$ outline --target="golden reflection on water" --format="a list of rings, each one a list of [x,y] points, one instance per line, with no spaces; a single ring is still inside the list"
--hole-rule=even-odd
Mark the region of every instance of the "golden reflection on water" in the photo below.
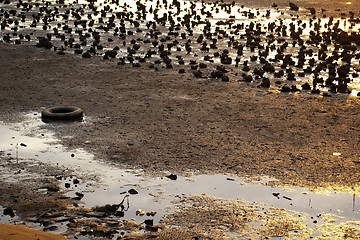
[[[213,32],[215,27],[228,32],[227,25],[217,25],[218,21],[227,22],[229,19],[233,25],[243,24],[245,28],[252,24],[259,25],[262,31],[266,32],[268,24],[284,25],[286,26],[295,25],[297,30],[301,29],[302,33],[301,38],[306,41],[314,29],[314,24],[318,24],[320,28],[318,32],[326,32],[333,27],[328,25],[330,18],[320,16],[314,20],[308,9],[303,8],[299,10],[300,18],[287,13],[288,9],[279,9],[281,10],[261,8],[257,9],[244,7],[240,5],[235,4],[228,8],[223,8],[218,4],[184,1],[179,1],[181,12],[178,16],[181,18],[192,9],[201,14],[197,15],[201,21],[209,21]],[[141,0],[140,2],[146,7],[148,14],[146,14],[146,21],[154,21],[154,14],[150,13],[150,9],[156,9],[156,13],[160,17],[166,14],[176,15],[176,8],[171,7],[168,3],[161,2],[157,4],[158,1],[145,1]],[[350,35],[354,33],[358,34],[360,30],[360,25],[348,17],[332,18],[333,25],[339,26],[337,28],[348,33]],[[136,12],[137,8],[137,0],[120,2],[119,6],[106,0],[99,0],[94,2],[96,6],[101,6],[108,5],[114,11]],[[354,97],[360,92],[360,79],[356,77],[351,79],[352,81],[348,84],[349,88],[353,90],[351,93]],[[353,69],[352,72],[360,71],[359,67],[359,61],[354,59],[351,64]],[[193,29],[195,34],[200,34],[202,31],[201,27],[196,27]],[[320,73],[325,80],[328,77],[327,72]],[[333,45],[327,47],[333,52],[335,48]],[[79,0],[79,3],[86,3],[86,0]],[[351,5],[352,1],[342,2]],[[341,60],[338,60],[337,64],[342,65]],[[243,30],[238,32],[241,34],[246,30]],[[270,51],[270,55],[276,53]],[[297,48],[292,50],[296,52]],[[301,25],[297,23],[301,22]]]

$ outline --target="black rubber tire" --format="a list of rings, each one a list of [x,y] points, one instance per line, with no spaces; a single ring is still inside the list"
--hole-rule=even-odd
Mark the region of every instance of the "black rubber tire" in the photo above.
[[[58,107],[54,107],[43,110],[41,114],[43,119],[48,120],[68,121],[69,120],[81,120],[83,117],[83,110],[80,108],[72,106],[60,106]]]

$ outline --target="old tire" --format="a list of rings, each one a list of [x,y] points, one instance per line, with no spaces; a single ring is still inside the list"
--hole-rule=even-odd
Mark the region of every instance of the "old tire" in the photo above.
[[[83,117],[83,110],[80,108],[72,106],[61,106],[57,107],[54,107],[43,110],[41,114],[43,120],[47,120],[64,121],[81,120]]]

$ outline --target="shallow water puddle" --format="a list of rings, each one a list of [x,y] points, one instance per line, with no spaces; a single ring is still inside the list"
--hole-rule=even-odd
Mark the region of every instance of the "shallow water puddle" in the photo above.
[[[84,194],[78,205],[87,207],[102,206],[106,204],[118,204],[122,202],[124,207],[124,219],[131,219],[140,224],[150,217],[157,225],[163,216],[174,211],[172,201],[184,196],[199,195],[205,194],[211,196],[228,200],[243,200],[249,202],[262,202],[268,207],[284,208],[308,215],[310,224],[322,223],[319,216],[326,214],[333,214],[337,222],[352,221],[360,220],[360,197],[349,193],[328,191],[325,195],[304,188],[290,187],[272,187],[269,183],[277,180],[264,177],[257,181],[249,182],[241,178],[219,174],[215,175],[193,175],[185,177],[172,175],[170,180],[170,173],[163,173],[164,177],[149,177],[144,175],[141,170],[135,171],[123,169],[103,163],[94,159],[93,155],[82,150],[70,151],[65,149],[50,131],[40,128],[44,125],[37,115],[28,115],[29,119],[20,126],[26,126],[24,130],[15,126],[19,131],[10,130],[5,124],[0,125],[0,150],[5,155],[13,156],[13,160],[22,161],[32,159],[75,170],[75,175],[80,174],[76,178],[67,176],[61,178],[61,187],[66,190],[69,197],[76,197],[78,193]],[[9,222],[18,221],[2,213],[0,217],[0,222]],[[10,181],[17,181],[11,174],[5,174],[3,170],[1,178]],[[151,211],[157,212],[153,217],[145,215]],[[66,231],[66,226],[62,225],[57,231]],[[93,176],[85,180],[81,179],[81,175]],[[5,211],[0,205],[0,214]],[[22,177],[28,177],[25,170]],[[30,132],[31,136],[22,135]],[[313,219],[318,219],[314,223]]]

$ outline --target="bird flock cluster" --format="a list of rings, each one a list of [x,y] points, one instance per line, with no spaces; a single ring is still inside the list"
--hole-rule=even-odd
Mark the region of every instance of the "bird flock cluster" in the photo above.
[[[305,91],[326,96],[338,93],[351,93],[352,89],[360,88],[359,78],[360,40],[360,21],[355,12],[350,12],[342,18],[325,17],[321,12],[317,13],[315,9],[302,9],[291,2],[288,8],[280,9],[274,4],[271,9],[258,9],[248,8],[236,3],[172,0],[132,0],[128,1],[114,0],[58,0],[54,1],[26,0],[0,0],[0,41],[12,44],[31,44],[41,48],[51,49],[60,54],[73,53],[85,58],[101,57],[105,60],[114,59],[119,65],[130,64],[134,67],[145,67],[155,70],[178,67],[179,74],[190,73],[193,78],[207,78],[224,82],[237,81],[247,82],[263,88],[273,87],[283,92],[294,92]]]

